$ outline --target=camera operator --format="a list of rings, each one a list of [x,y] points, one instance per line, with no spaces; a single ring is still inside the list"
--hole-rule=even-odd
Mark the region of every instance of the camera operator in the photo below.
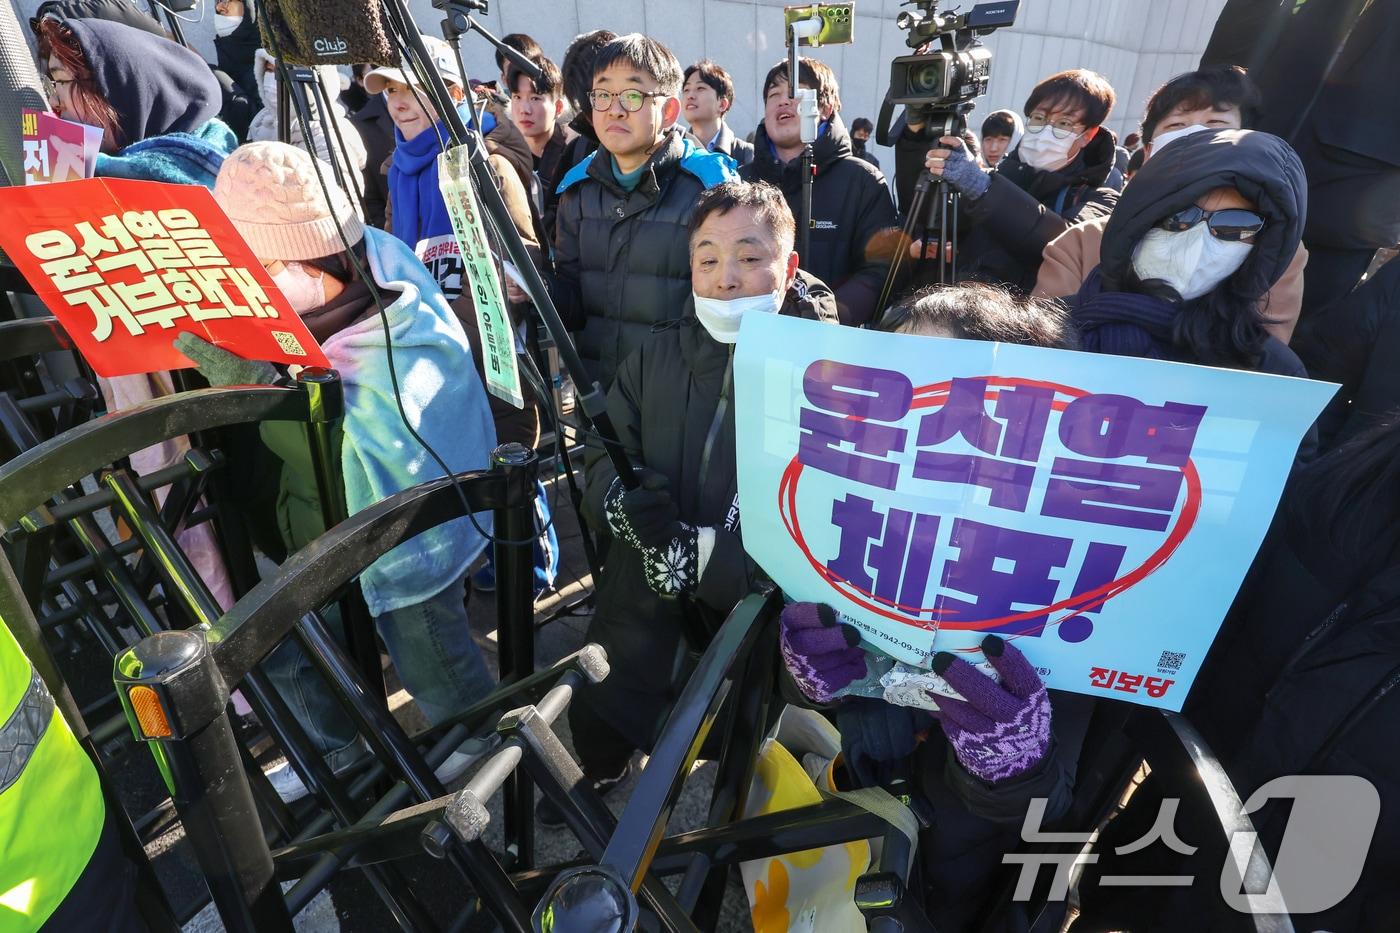
[[[959,245],[959,278],[1006,284],[1028,292],[1034,284],[1044,247],[1069,226],[1111,213],[1119,192],[1106,183],[1115,166],[1117,151],[1113,134],[1102,126],[1115,101],[1115,92],[1103,76],[1081,68],[1053,75],[1034,87],[1025,104],[1026,129],[1016,149],[1002,159],[995,172],[987,173],[968,155],[961,138],[942,136],[936,148],[929,148],[931,134],[912,112],[896,143],[896,176],[913,178],[922,167],[962,193],[962,216],[969,229]]]
[[[813,144],[815,172],[812,194],[811,256],[802,256],[801,266],[835,289],[841,324],[862,325],[872,319],[888,266],[888,257],[877,257],[871,247],[880,231],[898,227],[897,211],[881,172],[855,154],[847,131],[839,116],[840,105],[839,88],[834,73],[822,62],[804,57],[799,60],[798,86],[816,91],[820,121],[817,138]],[[755,161],[739,170],[743,180],[769,182],[782,190],[794,215],[803,223],[801,161],[803,148],[797,100],[789,96],[788,65],[784,60],[769,70],[763,85],[765,115],[754,136]]]

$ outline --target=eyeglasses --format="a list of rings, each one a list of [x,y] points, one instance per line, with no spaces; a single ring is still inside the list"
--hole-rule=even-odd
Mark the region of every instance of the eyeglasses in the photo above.
[[[1029,132],[1038,133],[1049,126],[1054,136],[1059,139],[1064,139],[1070,136],[1082,133],[1085,125],[1069,117],[1060,117],[1048,121],[1044,115],[1032,115],[1028,120],[1026,126]]]
[[[614,100],[619,101],[624,111],[629,112],[638,112],[643,106],[647,99],[667,96],[659,92],[645,92],[630,89],[615,93],[604,90],[594,90],[589,92],[588,98],[594,111],[605,112],[611,109]]]
[[[1203,221],[1207,223],[1210,233],[1217,239],[1230,242],[1249,242],[1267,225],[1265,219],[1253,211],[1237,208],[1208,211],[1194,205],[1167,217],[1157,224],[1158,228],[1174,232],[1181,232],[1187,230]]]
[[[67,88],[76,83],[77,79],[57,79],[44,75],[42,78],[42,83],[46,92],[50,96],[56,96],[58,91],[61,89]]]

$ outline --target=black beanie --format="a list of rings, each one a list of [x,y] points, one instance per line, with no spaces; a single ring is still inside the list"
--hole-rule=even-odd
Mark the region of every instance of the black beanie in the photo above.
[[[221,107],[221,87],[208,66],[198,54],[170,40],[127,25],[96,19],[72,19],[64,21],[72,30],[91,69],[99,92],[116,110],[124,146],[171,133],[192,132],[218,115]]]

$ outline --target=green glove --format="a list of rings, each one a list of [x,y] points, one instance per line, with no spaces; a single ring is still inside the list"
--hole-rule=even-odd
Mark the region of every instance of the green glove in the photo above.
[[[212,344],[190,332],[181,332],[172,343],[174,347],[195,363],[198,370],[213,387],[244,385],[275,384],[280,374],[270,362],[245,360]]]

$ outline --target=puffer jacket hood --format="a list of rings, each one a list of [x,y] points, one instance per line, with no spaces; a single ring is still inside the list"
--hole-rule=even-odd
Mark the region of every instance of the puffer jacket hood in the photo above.
[[[1307,183],[1301,162],[1289,144],[1270,134],[1247,130],[1220,130],[1192,134],[1171,144],[1146,162],[1122,194],[1106,227],[1100,260],[1105,289],[1119,290],[1130,273],[1134,248],[1154,225],[1168,216],[1196,203],[1204,195],[1217,188],[1234,188],[1254,203],[1266,221],[1245,264],[1232,276],[1240,296],[1256,300],[1284,275],[1299,246],[1306,217]]]

